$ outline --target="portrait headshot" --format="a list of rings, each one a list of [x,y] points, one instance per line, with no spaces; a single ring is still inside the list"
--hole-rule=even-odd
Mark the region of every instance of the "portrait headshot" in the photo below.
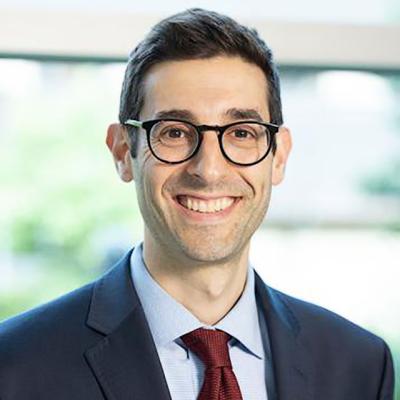
[[[348,103],[355,127],[359,123],[353,103],[374,105],[350,94],[371,81],[372,89],[395,100],[378,79],[395,79],[383,72],[339,71],[332,72],[321,65],[286,68],[276,61],[274,45],[264,32],[221,10],[181,7],[179,11],[153,20],[147,31],[137,38],[121,37],[122,42],[131,44],[128,60],[108,59],[115,63],[95,81],[84,84],[92,73],[82,69],[74,73],[76,87],[71,87],[71,101],[57,88],[58,103],[70,108],[74,125],[55,107],[48,118],[56,118],[42,140],[27,139],[21,146],[26,156],[8,156],[15,171],[23,164],[26,177],[41,189],[40,202],[26,185],[23,195],[5,204],[5,210],[37,209],[35,218],[18,215],[5,227],[19,256],[19,270],[12,266],[12,257],[3,257],[3,287],[10,281],[27,297],[27,282],[39,280],[37,300],[13,307],[11,292],[0,316],[0,400],[394,400],[396,351],[393,331],[396,302],[386,316],[379,290],[393,292],[381,284],[390,280],[397,261],[381,259],[378,252],[370,253],[366,244],[385,241],[376,237],[378,223],[387,227],[399,208],[386,194],[397,185],[395,174],[385,180],[385,202],[379,203],[379,171],[360,179],[364,200],[355,200],[338,182],[350,175],[346,157],[367,147],[359,138],[342,140],[348,112],[339,113],[313,136],[300,131],[296,115],[309,126],[322,124],[328,108],[325,93],[331,93],[330,102],[343,111],[346,101],[333,83],[351,78]],[[56,76],[67,79],[79,55],[54,75],[50,65],[42,69],[42,76],[52,77],[45,86],[54,91]],[[84,128],[88,114],[98,121],[91,129],[97,130],[94,150],[79,150],[89,137]],[[389,328],[363,322],[373,303]],[[19,130],[40,131],[30,117],[35,110],[33,103]],[[76,188],[67,191],[62,174],[76,169]],[[306,228],[323,224],[331,236],[304,233]],[[399,237],[386,231],[385,245],[398,250]],[[375,255],[372,281],[370,264],[356,258],[362,253]],[[134,222],[135,234],[125,233],[118,220]],[[40,248],[51,254],[28,259],[27,253]],[[296,40],[287,28],[281,43]],[[89,63],[107,61],[87,52]],[[119,102],[105,90],[107,85],[119,93]],[[118,112],[102,126],[111,106]],[[379,144],[364,151],[385,154]],[[36,181],[30,173],[44,163]],[[386,99],[385,115],[396,108]],[[123,75],[109,80],[111,72],[123,70]],[[307,86],[305,98],[294,93]],[[327,164],[339,174],[324,173]],[[358,311],[353,314],[344,307],[352,304]],[[374,230],[359,234],[360,226],[370,228]],[[299,168],[299,181],[290,172]],[[285,119],[286,97],[290,118]],[[318,202],[321,192],[329,200]],[[49,279],[57,273],[58,285]],[[66,284],[72,274],[80,277]],[[333,301],[322,295],[329,290]]]

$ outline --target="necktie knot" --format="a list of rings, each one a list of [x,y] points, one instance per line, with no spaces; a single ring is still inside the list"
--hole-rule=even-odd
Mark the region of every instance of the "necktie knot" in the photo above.
[[[229,355],[228,346],[228,342],[231,337],[230,335],[222,331],[199,328],[181,337],[186,346],[198,356],[204,364],[206,368],[232,367]]]
[[[198,356],[205,366],[205,372],[203,384],[197,400],[242,400],[239,384],[233,371],[229,355],[228,346],[228,342],[231,336],[223,331],[199,328],[181,337],[185,345]]]

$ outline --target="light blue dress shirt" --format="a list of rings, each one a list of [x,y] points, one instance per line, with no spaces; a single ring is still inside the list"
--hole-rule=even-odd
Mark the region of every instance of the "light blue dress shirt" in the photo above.
[[[131,259],[131,271],[132,279],[141,303],[151,331],[166,379],[171,396],[173,400],[196,400],[201,389],[204,377],[204,367],[200,359],[192,352],[187,350],[180,337],[198,328],[219,329],[224,331],[232,336],[228,344],[233,369],[238,381],[243,399],[248,400],[267,400],[267,394],[265,376],[265,357],[255,296],[255,280],[253,267],[249,266],[245,288],[240,298],[235,305],[225,317],[212,327],[206,325],[201,322],[188,310],[170,295],[153,279],[144,263],[142,255],[142,243],[134,248]]]

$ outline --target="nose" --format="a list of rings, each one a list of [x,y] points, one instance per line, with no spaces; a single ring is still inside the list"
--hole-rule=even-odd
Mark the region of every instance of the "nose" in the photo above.
[[[199,179],[208,184],[217,182],[227,174],[230,167],[228,162],[225,158],[221,151],[217,134],[218,133],[212,130],[203,131],[203,137],[201,145],[196,155],[190,160],[186,171],[191,175]]]

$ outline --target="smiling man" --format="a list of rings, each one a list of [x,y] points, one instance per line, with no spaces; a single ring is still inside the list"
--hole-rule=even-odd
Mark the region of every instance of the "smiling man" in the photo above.
[[[156,121],[148,128],[149,142],[144,131],[138,131],[138,152],[132,163],[129,155],[129,138],[124,125],[111,125],[108,136],[108,143],[113,152],[121,176],[125,181],[135,180],[140,208],[145,222],[143,257],[149,272],[162,287],[203,322],[213,325],[223,318],[240,296],[246,280],[250,239],[264,218],[270,198],[271,183],[281,180],[285,161],[290,149],[290,137],[288,131],[282,127],[279,140],[280,144],[274,159],[270,151],[276,128],[268,123],[271,119],[267,101],[267,82],[263,71],[257,66],[237,56],[216,55],[211,58],[180,61],[167,61],[158,64],[148,71],[143,83],[144,105],[139,116],[142,121]],[[201,126],[205,121],[209,126]]]
[[[0,400],[46,399],[229,400],[296,400],[389,400],[393,398],[393,370],[390,352],[382,340],[339,316],[317,306],[292,298],[265,285],[249,263],[250,239],[266,216],[272,187],[282,181],[291,146],[290,131],[283,126],[278,75],[269,49],[256,33],[225,16],[199,9],[192,9],[161,21],[136,48],[129,59],[121,96],[120,122],[109,125],[106,141],[122,181],[135,183],[138,202],[145,224],[144,239],[101,279],[51,303],[0,324]]]

